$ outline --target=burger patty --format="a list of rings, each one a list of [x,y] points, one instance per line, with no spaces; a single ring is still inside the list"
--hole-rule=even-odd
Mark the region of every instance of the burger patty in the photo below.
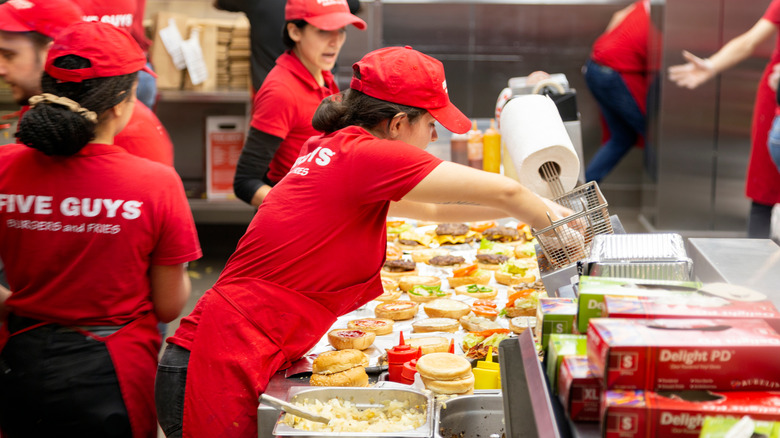
[[[464,235],[468,233],[469,228],[466,224],[460,223],[444,223],[438,225],[435,231],[437,235],[451,235],[455,236],[460,235]]]
[[[460,256],[446,255],[442,255],[440,256],[436,256],[431,258],[428,263],[435,266],[450,266],[460,264],[465,262],[465,258]]]
[[[510,258],[506,255],[500,254],[477,254],[476,257],[477,261],[486,264],[492,264],[497,265],[505,262]]]
[[[487,239],[493,241],[509,242],[519,240],[520,238],[520,233],[516,229],[502,226],[498,226],[489,228],[482,232],[482,236]]]
[[[409,260],[387,260],[384,265],[384,269],[390,272],[398,272],[413,271],[416,267],[416,262]]]
[[[419,241],[413,240],[400,239],[397,241],[401,244],[411,246],[420,245]]]

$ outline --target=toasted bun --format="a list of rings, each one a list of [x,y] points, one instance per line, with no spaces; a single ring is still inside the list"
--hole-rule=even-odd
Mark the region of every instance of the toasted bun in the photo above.
[[[471,283],[469,284],[455,287],[456,294],[463,295],[468,297],[472,297],[478,299],[492,299],[496,297],[498,293],[498,289],[494,287],[490,287],[491,290],[488,292],[474,292],[472,293],[468,292],[468,287],[472,284],[476,283]],[[479,286],[485,286],[484,284]]]
[[[397,260],[401,259],[403,255],[403,251],[399,248],[397,246],[391,245],[387,245],[386,252],[386,259],[389,260]]]
[[[400,287],[402,291],[407,292],[415,286],[419,285],[428,286],[441,286],[441,281],[438,277],[432,276],[428,276],[408,275],[399,278],[398,281]]]
[[[378,318],[383,318],[390,319],[395,321],[412,319],[415,316],[418,310],[418,304],[411,301],[392,301],[377,305],[375,309],[375,316]]]
[[[359,366],[368,366],[369,360],[367,356],[359,350],[353,349],[344,349],[346,350],[327,351],[320,354],[312,361],[312,372],[316,374],[332,374],[344,371]]]
[[[481,317],[472,314],[462,317],[461,317],[459,321],[464,330],[469,331],[475,331],[475,332],[499,328],[503,328],[501,325],[494,321],[487,318]]]
[[[475,379],[473,374],[470,371],[467,376],[461,379],[453,380],[440,380],[427,378],[421,376],[421,379],[427,389],[437,394],[448,394],[446,395],[469,393],[474,390]]]
[[[506,307],[506,318],[527,317],[535,317],[537,312],[535,308],[526,308],[510,307]]]
[[[425,303],[430,302],[437,299],[446,298],[452,295],[452,290],[442,290],[439,295],[415,295],[411,293],[408,294],[411,301],[419,303]]]
[[[456,288],[460,286],[472,284],[487,285],[490,281],[491,277],[491,273],[487,271],[478,270],[472,275],[460,277],[448,277],[448,283],[451,288]]]
[[[372,345],[376,337],[376,333],[352,329],[336,329],[330,331],[328,334],[328,340],[331,345],[338,350],[351,349],[363,350]]]
[[[413,331],[415,333],[440,332],[448,332],[455,333],[459,328],[459,324],[456,319],[446,318],[426,318],[412,323]]]
[[[427,337],[411,338],[406,340],[406,344],[410,345],[414,349],[421,348],[421,353],[425,355],[438,352],[446,352],[449,350],[450,342],[447,338],[436,336],[429,336]]]
[[[459,301],[447,298],[439,298],[429,302],[424,305],[424,311],[430,318],[448,318],[457,319],[468,314],[471,310],[469,305]]]
[[[520,316],[509,319],[509,329],[515,333],[520,334],[529,328],[533,329],[536,325],[537,321],[536,317],[528,316]]]
[[[310,381],[311,386],[328,386],[351,387],[364,387],[368,386],[368,376],[363,366],[357,366],[344,371],[331,374],[312,374]]]
[[[421,377],[433,380],[454,380],[465,379],[470,376],[473,378],[471,363],[465,357],[456,355],[452,353],[432,353],[421,357],[417,360],[417,370]]]
[[[536,281],[536,277],[531,272],[527,272],[528,276],[524,277],[517,275],[513,275],[505,272],[497,271],[496,270],[495,275],[496,282],[500,284],[511,286],[517,285],[523,283],[533,283]]]
[[[386,302],[398,300],[401,296],[403,292],[399,290],[391,291],[384,289],[382,294],[378,297],[374,299],[377,301]]]
[[[495,264],[491,264],[479,262],[477,262],[478,268],[481,270],[495,271],[498,270],[500,265]]]
[[[416,268],[413,270],[409,271],[397,272],[393,272],[389,271],[382,267],[381,273],[380,273],[382,277],[389,278],[398,281],[401,277],[413,275],[418,275],[418,269]]]
[[[347,325],[349,329],[354,329],[373,332],[378,336],[384,335],[392,333],[394,322],[392,319],[382,318],[364,318],[360,319],[349,321]]]
[[[446,255],[450,252],[448,250],[440,248],[422,248],[418,249],[415,249],[411,251],[412,260],[418,263],[427,263],[433,257],[442,255]]]

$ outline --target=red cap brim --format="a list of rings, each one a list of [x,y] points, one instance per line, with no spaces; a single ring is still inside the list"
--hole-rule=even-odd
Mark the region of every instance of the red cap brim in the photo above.
[[[148,67],[148,65],[146,65],[139,71],[141,71],[145,72],[149,74],[153,77],[156,78],[158,77],[155,72]]]
[[[322,30],[329,31],[336,30],[351,24],[360,30],[364,30],[366,27],[366,23],[358,17],[348,12],[336,12],[338,13],[325,14],[303,19],[308,23]]]
[[[428,112],[440,123],[447,129],[456,134],[465,134],[471,129],[472,125],[471,120],[464,115],[461,111],[450,102],[444,107],[433,109],[428,109]]]

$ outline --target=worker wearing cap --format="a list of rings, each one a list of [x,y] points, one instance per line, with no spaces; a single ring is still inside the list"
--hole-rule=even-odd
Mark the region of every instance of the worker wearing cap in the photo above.
[[[134,156],[112,142],[133,114],[138,73],[146,64],[144,53],[128,33],[109,24],[77,22],[57,34],[45,58],[40,94],[30,97],[30,108],[20,121],[19,144],[0,146],[0,256],[5,261],[10,290],[0,289],[0,433],[4,438],[52,436],[154,438],[157,430],[153,388],[160,342],[157,321],[169,322],[180,315],[191,290],[184,264],[201,256],[193,220],[180,178],[171,167]]]
[[[351,24],[361,30],[366,28],[365,22],[351,13],[346,0],[288,0],[285,7],[285,26],[282,37],[285,45],[289,50],[276,59],[276,65],[269,73],[254,99],[251,125],[247,140],[238,161],[234,182],[234,191],[237,197],[254,206],[259,206],[268,191],[288,173],[305,140],[320,133],[311,126],[311,118],[322,99],[339,91],[331,72],[346,38],[346,26]]]
[[[565,210],[538,197],[512,179],[438,159],[423,149],[437,138],[435,122],[456,133],[466,133],[472,124],[449,100],[443,66],[439,61],[409,48],[392,47],[371,52],[353,66],[354,75],[346,95],[326,100],[314,115],[313,126],[327,134],[309,139],[287,175],[267,196],[213,288],[205,294],[169,340],[158,370],[156,393],[160,423],[167,436],[183,436],[257,437],[257,401],[274,373],[289,366],[317,344],[338,317],[356,309],[383,293],[380,273],[386,255],[386,218],[388,214],[438,221],[487,220],[512,216],[539,228],[550,224],[546,211],[556,220]]]
[[[14,100],[25,109],[29,98],[40,93],[40,79],[43,72],[43,63],[52,40],[64,27],[82,20],[83,12],[70,0],[10,0],[0,5],[0,76],[10,85]],[[125,130],[115,138],[115,144],[123,147],[133,154],[168,165],[173,167],[173,145],[165,129],[152,111],[140,102],[136,102],[132,116]]]

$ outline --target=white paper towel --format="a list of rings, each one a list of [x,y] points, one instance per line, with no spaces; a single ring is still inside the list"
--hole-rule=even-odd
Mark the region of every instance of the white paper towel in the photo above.
[[[549,198],[555,197],[548,184],[542,177],[539,171],[543,164],[549,162],[556,163],[560,169],[560,181],[565,193],[576,187],[580,166],[580,162],[554,102],[546,95],[521,95],[510,100],[505,104],[501,114],[500,130],[505,150],[509,153],[517,179],[520,183],[541,196]]]

